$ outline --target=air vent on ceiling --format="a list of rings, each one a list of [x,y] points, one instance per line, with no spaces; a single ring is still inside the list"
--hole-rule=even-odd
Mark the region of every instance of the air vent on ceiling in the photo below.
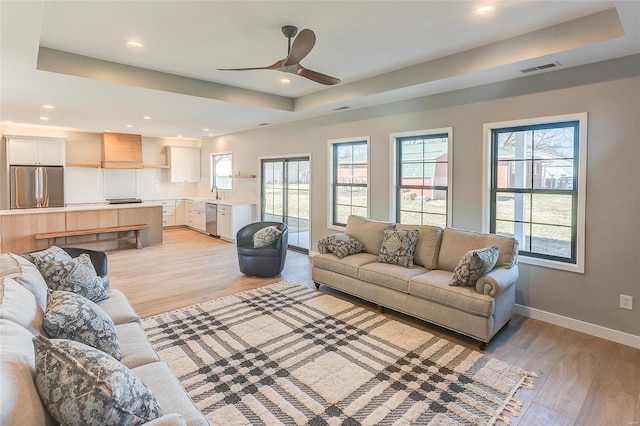
[[[546,64],[528,68],[520,70],[521,73],[528,73],[547,69],[557,67],[562,65],[560,63],[556,61],[556,62]]]
[[[332,109],[335,111],[339,111],[346,110],[352,108],[349,106],[342,106]]]

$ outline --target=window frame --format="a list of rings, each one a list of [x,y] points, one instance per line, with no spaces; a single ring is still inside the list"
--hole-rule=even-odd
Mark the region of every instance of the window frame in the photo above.
[[[493,134],[495,130],[540,127],[550,125],[571,122],[577,122],[577,147],[574,147],[574,190],[563,192],[567,194],[575,194],[576,203],[573,207],[571,232],[573,237],[571,243],[575,245],[575,264],[571,261],[555,259],[553,256],[535,255],[519,252],[519,262],[539,266],[583,274],[585,270],[585,235],[586,195],[588,131],[588,113],[579,113],[517,120],[484,124],[483,186],[482,209],[483,216],[482,223],[484,232],[490,232],[492,225],[495,221],[492,215],[494,210],[493,201],[493,172],[497,156],[494,157]],[[534,193],[549,192],[546,190],[537,190],[533,189],[527,192]],[[518,189],[514,192],[522,192]]]
[[[345,231],[346,224],[336,223],[335,215],[336,205],[336,190],[337,186],[354,186],[365,187],[367,190],[367,217],[370,213],[370,199],[371,195],[370,186],[371,163],[370,159],[371,153],[370,140],[369,136],[358,137],[328,140],[328,153],[327,157],[328,169],[328,201],[327,205],[328,229],[340,231]],[[335,170],[336,166],[336,159],[334,154],[337,146],[342,145],[353,145],[358,143],[362,143],[366,144],[367,150],[367,184],[348,185],[344,184],[337,185],[335,181],[337,178],[337,174]]]
[[[210,165],[209,163],[210,179],[209,185],[210,187],[210,191],[213,192],[217,189],[220,190],[231,190],[233,187],[233,151],[228,151],[226,152],[218,152],[210,154]],[[215,169],[215,157],[222,156],[226,155],[230,156],[231,164],[231,173],[229,181],[230,185],[229,187],[216,187],[216,177],[217,177]]]
[[[390,134],[390,163],[391,181],[389,198],[390,204],[389,217],[395,218],[396,223],[400,223],[400,214],[399,210],[400,204],[400,187],[399,183],[400,175],[399,165],[401,160],[399,156],[399,140],[414,137],[425,137],[441,135],[446,135],[448,139],[448,158],[447,162],[448,166],[447,183],[447,202],[446,227],[452,227],[453,215],[453,154],[453,127],[440,128],[394,133]],[[423,187],[427,189],[432,187]]]

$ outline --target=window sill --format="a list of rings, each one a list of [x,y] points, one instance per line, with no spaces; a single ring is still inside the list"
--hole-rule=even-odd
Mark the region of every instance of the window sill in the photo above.
[[[555,269],[575,273],[584,274],[584,265],[580,264],[573,264],[561,262],[545,259],[530,257],[523,255],[518,255],[518,263],[522,264],[526,264],[543,267],[551,269]]]

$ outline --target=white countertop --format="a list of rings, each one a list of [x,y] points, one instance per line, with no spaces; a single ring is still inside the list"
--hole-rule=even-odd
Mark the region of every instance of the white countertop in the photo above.
[[[6,216],[28,214],[57,213],[62,213],[78,211],[108,210],[115,209],[124,209],[150,207],[161,207],[160,205],[146,202],[141,203],[121,204],[108,204],[108,203],[92,205],[78,205],[63,207],[42,208],[26,209],[0,210],[0,216]]]

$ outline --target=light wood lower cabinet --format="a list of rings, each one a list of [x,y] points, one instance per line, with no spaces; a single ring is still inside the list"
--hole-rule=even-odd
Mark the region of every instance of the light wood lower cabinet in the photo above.
[[[46,240],[35,240],[35,234],[44,233],[140,224],[148,224],[149,228],[142,231],[142,239],[143,247],[162,243],[162,206],[145,207],[46,213],[38,213],[16,214],[0,216],[0,235],[2,235],[2,252],[10,252],[21,254],[36,250],[47,248],[48,244]],[[95,242],[100,240],[113,239],[117,234],[107,234],[91,235],[61,238],[58,243],[97,250],[108,250],[123,248],[135,247],[135,240],[123,241]]]

